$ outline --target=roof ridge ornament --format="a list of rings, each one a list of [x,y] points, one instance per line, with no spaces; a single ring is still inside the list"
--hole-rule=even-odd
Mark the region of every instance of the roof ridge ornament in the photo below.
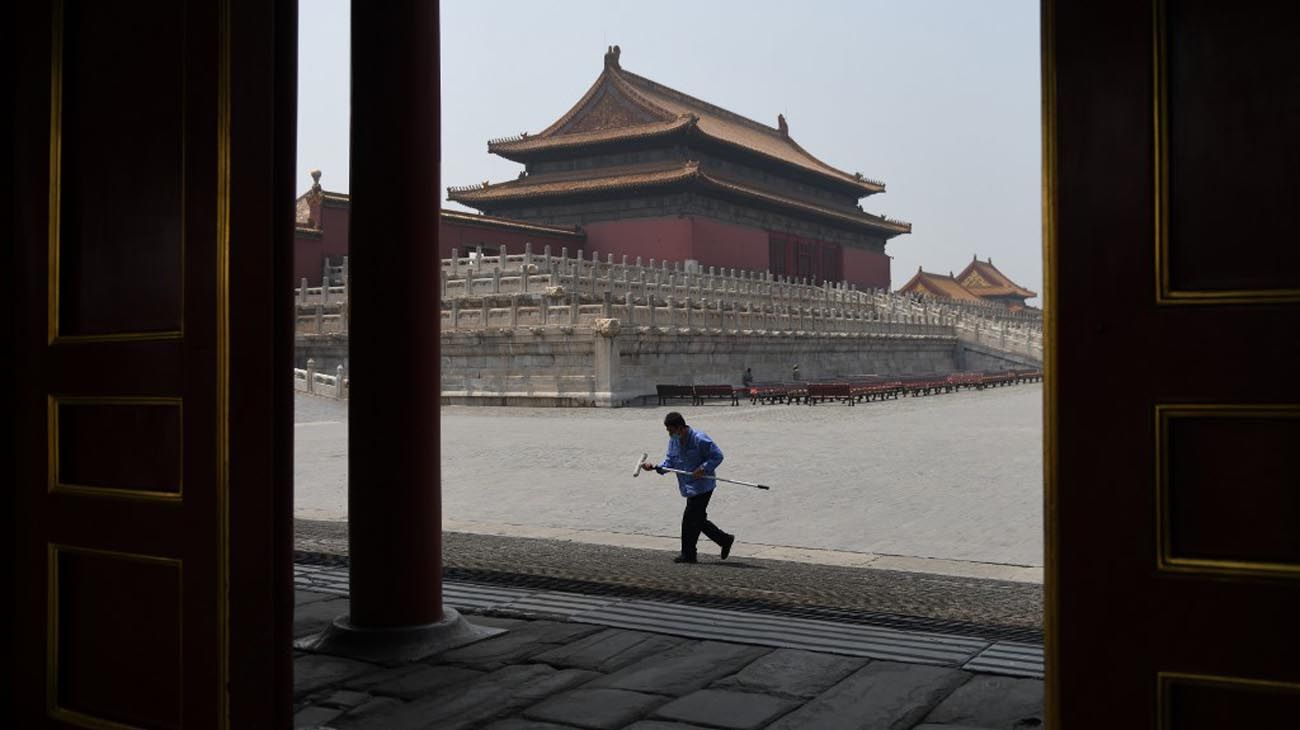
[[[789,131],[788,124],[783,114],[778,114],[778,129],[781,135],[788,137],[789,135]]]
[[[617,45],[613,45],[608,47],[604,57],[604,64],[606,68],[611,68],[620,69],[619,57],[622,49]]]

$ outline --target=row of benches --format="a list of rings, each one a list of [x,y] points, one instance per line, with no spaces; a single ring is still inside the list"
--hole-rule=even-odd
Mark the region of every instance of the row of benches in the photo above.
[[[758,383],[748,386],[714,385],[674,385],[662,384],[656,386],[659,405],[665,405],[669,400],[689,398],[693,405],[701,405],[705,400],[716,399],[730,400],[732,405],[738,405],[741,397],[749,398],[751,404],[798,403],[810,405],[828,401],[845,402],[850,405],[861,402],[953,392],[963,388],[982,390],[986,388],[1041,381],[1042,370],[1010,370],[990,372],[970,372],[947,374],[916,374],[901,376],[859,375],[812,382],[784,382]]]

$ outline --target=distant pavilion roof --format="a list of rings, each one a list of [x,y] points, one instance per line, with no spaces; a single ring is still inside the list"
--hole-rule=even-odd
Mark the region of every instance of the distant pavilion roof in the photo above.
[[[919,268],[917,273],[897,291],[901,293],[913,292],[957,301],[976,302],[983,302],[982,298],[973,293],[961,284],[956,277],[926,272]]]
[[[1036,297],[1037,293],[1020,286],[1011,280],[993,265],[990,257],[987,261],[979,261],[976,255],[972,261],[956,278],[965,288],[981,297],[1015,296],[1027,299]]]
[[[767,126],[622,69],[619,63],[619,47],[614,45],[606,54],[604,69],[584,96],[563,116],[540,133],[489,141],[489,152],[521,162],[548,154],[577,148],[608,145],[655,137],[682,134],[698,137],[754,155],[788,168],[817,176],[828,182],[853,190],[859,197],[885,191],[884,183],[834,168],[811,155],[792,139],[783,116],[778,116],[778,127]]]

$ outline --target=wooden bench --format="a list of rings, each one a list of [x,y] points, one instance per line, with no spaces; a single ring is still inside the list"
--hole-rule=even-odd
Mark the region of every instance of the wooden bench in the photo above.
[[[851,406],[855,405],[855,399],[852,392],[852,388],[850,382],[819,382],[807,384],[806,404],[811,405],[828,400],[848,402],[846,403]]]
[[[676,398],[684,398],[691,399],[692,403],[696,401],[693,386],[685,385],[657,384],[656,388],[658,399],[658,405],[664,405],[669,399]]]
[[[729,399],[733,406],[738,405],[738,398],[737,389],[730,385],[697,385],[693,387],[694,395],[693,404],[702,405],[705,399]]]

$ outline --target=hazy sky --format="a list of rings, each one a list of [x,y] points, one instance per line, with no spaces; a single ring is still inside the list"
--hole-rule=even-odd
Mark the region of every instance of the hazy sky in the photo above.
[[[515,179],[522,166],[486,153],[487,139],[543,130],[582,96],[601,71],[606,46],[619,44],[623,68],[771,126],[784,113],[793,138],[809,152],[837,168],[886,182],[887,192],[863,199],[864,209],[913,223],[913,232],[888,243],[895,289],[921,267],[936,273],[960,272],[977,252],[1020,284],[1041,293],[1041,149],[1038,0],[816,0],[804,3],[737,0],[630,2],[583,0],[443,0],[441,4],[442,62],[442,187]],[[325,189],[347,192],[348,13],[346,0],[303,0],[300,6],[299,190],[310,187],[309,168],[321,168]]]

